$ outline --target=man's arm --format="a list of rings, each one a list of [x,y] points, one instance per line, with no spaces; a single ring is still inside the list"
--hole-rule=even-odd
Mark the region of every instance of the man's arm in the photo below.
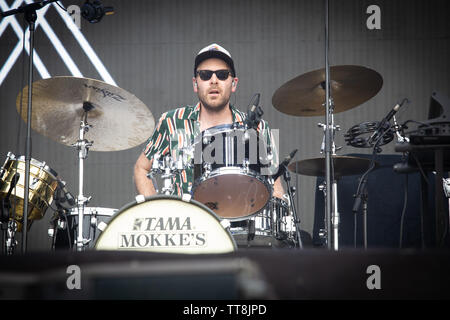
[[[283,196],[285,193],[284,189],[281,182],[281,177],[278,177],[275,182],[274,184],[273,191],[273,196],[278,198],[283,199]]]
[[[151,179],[148,178],[147,175],[150,170],[152,166],[153,160],[148,159],[143,152],[142,152],[136,162],[134,168],[134,180],[137,190],[138,194],[143,194],[141,195],[148,196],[155,195],[156,191]]]

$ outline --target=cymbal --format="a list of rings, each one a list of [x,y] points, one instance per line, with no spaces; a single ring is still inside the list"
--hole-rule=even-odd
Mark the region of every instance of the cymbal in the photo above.
[[[326,78],[325,69],[319,69],[299,76],[289,81],[276,90],[272,98],[272,104],[279,111],[289,115],[300,116],[314,116],[325,115],[326,107],[323,105],[326,101],[326,87],[325,82]],[[330,96],[334,102],[334,113],[342,112],[355,107],[365,102],[377,94],[381,88],[383,83],[383,79],[379,73],[371,69],[362,66],[350,65],[330,66]]]
[[[39,80],[33,83],[32,110],[32,129],[59,143],[70,146],[79,139],[80,123],[84,114],[83,106],[86,101],[94,108],[87,113],[87,123],[92,126],[85,134],[85,139],[94,142],[89,150],[96,151],[118,151],[134,147],[143,143],[152,134],[155,124],[154,118],[147,106],[132,94],[120,88],[101,81],[92,79],[64,76]],[[25,123],[27,120],[28,85],[18,95],[16,102],[17,109]]]
[[[363,158],[348,156],[333,156],[334,175],[337,178],[344,176],[362,174],[369,168],[371,160]],[[325,158],[314,158],[312,159],[308,159],[302,160],[289,164],[288,169],[292,172],[304,175],[313,176],[320,176],[324,177],[326,175],[325,162]],[[378,163],[375,161],[375,168],[378,167]]]

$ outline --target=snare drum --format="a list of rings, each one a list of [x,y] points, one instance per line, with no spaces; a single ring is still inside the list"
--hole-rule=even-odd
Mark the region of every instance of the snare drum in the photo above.
[[[236,220],[245,219],[263,209],[272,195],[272,188],[264,174],[264,170],[271,166],[268,162],[267,147],[263,140],[255,130],[246,130],[242,126],[232,125],[222,125],[210,128],[202,132],[200,141],[194,143],[195,153],[194,157],[195,161],[194,172],[195,179],[192,189],[192,194],[194,199],[206,205],[218,215],[222,217]]]
[[[225,253],[235,251],[236,245],[230,232],[223,227],[218,217],[209,208],[194,200],[185,200],[175,196],[158,195],[150,197],[138,199],[124,207],[115,215],[98,239],[95,248],[99,250],[143,251],[198,254],[196,253]]]
[[[28,220],[32,221],[42,219],[47,209],[51,204],[58,185],[57,173],[44,163],[34,159],[30,159],[30,173],[28,201]],[[25,194],[25,170],[26,164],[24,155],[17,158],[13,153],[8,152],[6,161],[1,169],[0,174],[1,185],[0,188],[0,198],[5,199],[9,191],[10,193],[9,201],[11,205],[10,216],[11,220],[17,221],[17,231],[21,231],[23,220],[23,210]],[[15,187],[11,190],[11,182],[16,174],[19,174],[19,178]],[[31,223],[27,225],[31,227]]]
[[[238,247],[295,247],[295,231],[294,220],[290,212],[288,203],[281,199],[274,197],[269,202],[265,208],[260,212],[247,220],[241,221],[231,221],[230,231],[237,243]]]

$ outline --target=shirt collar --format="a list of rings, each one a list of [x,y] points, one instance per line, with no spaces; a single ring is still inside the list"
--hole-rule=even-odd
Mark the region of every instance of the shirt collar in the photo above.
[[[230,108],[232,113],[232,119],[233,123],[236,122],[242,122],[243,120],[243,115],[240,111],[230,104]],[[189,115],[188,118],[192,120],[198,121],[199,119],[200,111],[201,107],[200,102],[198,102]]]

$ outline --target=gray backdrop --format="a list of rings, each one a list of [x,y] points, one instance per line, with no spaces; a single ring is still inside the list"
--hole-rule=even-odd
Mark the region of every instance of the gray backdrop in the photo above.
[[[195,54],[204,46],[216,42],[228,49],[233,56],[240,81],[238,90],[231,100],[244,112],[254,93],[261,92],[264,117],[273,128],[280,129],[280,157],[282,158],[295,148],[299,149],[295,160],[319,157],[323,133],[316,123],[324,121],[324,117],[301,117],[289,116],[276,110],[271,103],[275,90],[289,80],[304,73],[324,67],[324,1],[300,0],[232,0],[222,1],[150,0],[103,0],[104,5],[113,5],[116,14],[105,17],[99,24],[90,24],[85,20],[81,20],[81,31],[116,82],[118,86],[134,94],[146,104],[157,119],[163,111],[179,106],[197,103],[191,82]],[[370,152],[346,146],[343,136],[350,127],[361,122],[379,120],[399,101],[406,96],[412,103],[399,112],[399,121],[426,119],[431,92],[435,89],[450,96],[449,6],[449,1],[432,1],[330,0],[330,65],[360,65],[374,69],[382,75],[384,82],[381,91],[370,100],[355,108],[335,115],[335,121],[343,130],[336,135],[336,144],[343,147],[339,154]],[[90,152],[85,165],[85,194],[93,197],[89,206],[119,208],[134,200],[135,190],[132,178],[134,164],[143,145],[117,152]],[[3,160],[9,150],[19,156],[25,153],[25,123],[19,118],[15,103],[17,95],[26,84],[26,55],[21,55],[0,87],[0,156]],[[32,158],[47,162],[67,184],[75,196],[78,189],[77,151],[33,132]],[[64,24],[54,8],[50,8],[45,17],[86,78],[102,79]],[[298,204],[303,229],[312,233],[314,218],[315,177],[293,176],[293,183],[299,185]],[[36,48],[51,76],[71,75],[41,27],[36,30]],[[50,246],[47,229],[51,214],[50,209],[44,218],[33,225],[29,235],[29,250],[48,250]],[[4,63],[17,43],[17,36],[9,26],[0,38],[0,66]],[[366,8],[374,3],[381,8],[381,30],[368,30]],[[384,154],[395,153],[393,143],[382,149]],[[85,1],[61,1],[66,7],[72,4],[82,5]],[[35,72],[35,80],[40,79],[39,73]]]

